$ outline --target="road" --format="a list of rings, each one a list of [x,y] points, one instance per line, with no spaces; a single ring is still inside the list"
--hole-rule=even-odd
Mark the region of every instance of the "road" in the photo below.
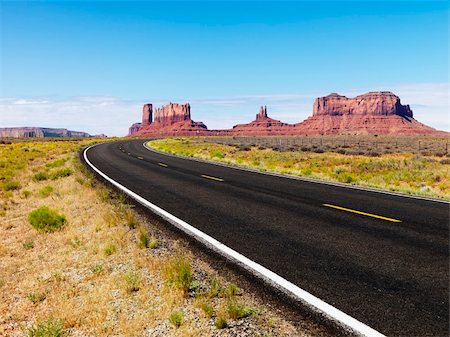
[[[153,203],[349,315],[388,336],[449,336],[449,204],[445,203],[348,188],[255,173],[159,154],[143,147],[143,140],[105,142],[86,151],[89,161],[109,177]]]

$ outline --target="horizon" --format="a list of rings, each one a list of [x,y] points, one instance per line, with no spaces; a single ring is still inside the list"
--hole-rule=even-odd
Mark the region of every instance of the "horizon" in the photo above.
[[[336,92],[349,98],[371,91],[390,91],[400,97],[402,104],[410,104],[416,120],[440,130],[450,131],[448,80],[448,26],[449,5],[447,1],[396,1],[268,2],[181,2],[175,3],[147,2],[26,2],[2,1],[1,5],[1,40],[0,127],[18,127],[22,126],[60,128],[110,136],[125,136],[131,123],[140,122],[143,103],[151,103],[157,107],[169,102],[190,103],[192,120],[205,122],[209,129],[228,129],[233,125],[252,121],[260,106],[266,104],[269,116],[287,123],[299,123],[311,115],[314,98]]]

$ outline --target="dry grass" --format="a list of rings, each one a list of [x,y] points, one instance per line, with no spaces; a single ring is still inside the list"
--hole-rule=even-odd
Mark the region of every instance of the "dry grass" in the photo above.
[[[140,335],[177,336],[210,336],[217,331],[215,324],[217,315],[234,323],[230,331],[236,335],[243,329],[252,335],[299,335],[291,325],[268,311],[248,294],[236,295],[235,290],[226,291],[227,282],[219,277],[206,263],[194,258],[192,253],[169,239],[154,236],[150,225],[131,211],[122,198],[95,182],[77,160],[76,151],[88,142],[22,142],[0,145],[0,178],[2,182],[20,181],[20,186],[13,190],[5,184],[1,192],[0,239],[0,336],[39,335],[43,330],[48,337],[55,333],[83,336],[136,336]],[[38,232],[30,224],[27,218],[30,211],[42,206],[49,206],[65,217],[66,222],[60,230],[53,232]],[[182,321],[177,329],[169,322],[172,312],[182,312]],[[141,233],[151,233],[142,245],[138,238]],[[34,178],[37,172],[45,172],[48,179]],[[279,321],[282,328],[273,327],[269,322]],[[230,303],[234,303],[239,309],[228,310]],[[51,191],[43,195],[42,190],[51,185]],[[248,309],[258,306],[263,314]]]
[[[240,138],[182,138],[170,138],[153,141],[149,143],[155,149],[181,155],[216,161],[239,166],[268,171],[365,186],[411,194],[450,199],[450,160],[445,153],[447,139],[427,139],[434,142],[435,155],[426,155],[409,152],[398,152],[394,153],[382,151],[378,144],[378,152],[371,151],[356,151],[350,148],[367,137],[358,136],[352,137],[346,136],[345,149],[337,148],[332,149],[325,146],[313,148],[305,148],[297,146],[287,145],[289,140],[292,144],[293,139],[284,138],[284,145],[268,145],[278,138],[262,137],[257,138],[245,137],[243,143],[236,143]],[[397,144],[407,144],[408,140],[419,142],[416,138],[411,139],[403,137],[397,139]],[[247,141],[253,138],[253,143]],[[438,154],[436,148],[441,150]]]
[[[332,152],[352,154],[375,155],[394,153],[411,153],[429,156],[443,157],[450,154],[450,138],[443,136],[418,136],[386,135],[326,135],[322,136],[272,137],[246,137],[242,136],[228,137],[204,137],[202,141],[212,142],[225,145],[270,148],[281,151],[298,150],[323,153],[324,152]]]

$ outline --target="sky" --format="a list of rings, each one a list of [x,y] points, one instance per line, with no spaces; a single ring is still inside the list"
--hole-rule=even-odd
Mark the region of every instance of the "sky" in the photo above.
[[[403,104],[410,104],[417,120],[436,128],[450,131],[449,100],[449,5],[448,1],[265,1],[150,2],[88,1],[0,1],[0,127],[25,126],[60,127],[112,136],[124,136],[132,123],[140,121],[143,103],[152,103],[157,106],[171,102],[190,102],[192,119],[205,122],[210,129],[225,128],[253,120],[261,105],[266,105],[270,117],[292,123],[299,122],[311,115],[314,98],[336,92],[351,97],[370,91],[392,91],[400,97]]]

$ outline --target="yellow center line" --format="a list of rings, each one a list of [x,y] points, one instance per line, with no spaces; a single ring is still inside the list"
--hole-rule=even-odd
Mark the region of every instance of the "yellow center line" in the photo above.
[[[373,214],[355,210],[350,209],[334,205],[328,204],[323,204],[323,206],[334,208],[336,209],[354,213],[367,216],[376,218],[393,222],[401,222],[403,221],[391,218]]]
[[[163,167],[168,167],[168,165],[163,163],[159,163],[157,164]]]
[[[137,158],[141,160],[143,160],[143,157],[138,156]]]
[[[224,181],[223,179],[207,175],[201,175],[201,177],[208,179],[209,179],[222,182]]]

